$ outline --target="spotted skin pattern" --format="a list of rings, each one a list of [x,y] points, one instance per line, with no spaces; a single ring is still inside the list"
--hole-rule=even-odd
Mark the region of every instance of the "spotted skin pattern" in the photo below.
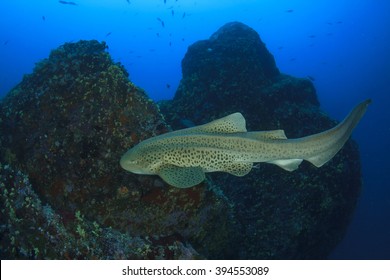
[[[140,143],[125,153],[120,160],[120,165],[126,170],[136,174],[159,175],[164,181],[173,186],[181,188],[191,187],[200,183],[205,179],[205,173],[219,171],[229,173],[236,176],[244,176],[250,172],[254,163],[263,162],[275,164],[288,171],[297,169],[302,160],[306,160],[319,167],[327,162],[341,149],[364,114],[371,100],[366,100],[355,107],[343,121],[333,128],[323,132],[305,137],[293,139],[287,139],[283,130],[247,132],[244,117],[239,113],[235,113],[203,125],[171,132],[148,139]]]

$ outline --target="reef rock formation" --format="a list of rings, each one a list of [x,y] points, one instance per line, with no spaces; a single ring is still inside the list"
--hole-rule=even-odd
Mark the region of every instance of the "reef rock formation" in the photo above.
[[[0,200],[2,212],[0,220],[0,250],[2,258],[145,258],[174,258],[223,257],[230,250],[229,243],[235,231],[231,208],[226,199],[210,189],[204,184],[188,190],[181,190],[165,185],[157,176],[140,176],[128,173],[119,167],[119,159],[128,148],[142,140],[168,130],[155,104],[138,88],[129,81],[125,69],[119,64],[114,63],[106,51],[106,44],[95,41],[82,41],[66,44],[51,52],[50,57],[37,64],[32,74],[26,76],[0,103]]]
[[[234,216],[240,233],[237,239],[233,235],[230,245],[233,249],[234,254],[227,257],[250,259],[310,259],[325,258],[343,236],[357,201],[361,185],[360,161],[357,147],[353,141],[348,141],[344,148],[325,166],[317,168],[306,162],[302,163],[299,169],[291,173],[273,165],[262,164],[248,175],[240,178],[224,174],[214,174],[210,176],[213,184],[221,190],[234,207]],[[267,50],[256,32],[242,23],[234,22],[225,25],[207,40],[199,41],[190,46],[182,62],[183,77],[173,100],[161,102],[160,107],[168,122],[176,130],[189,123],[201,124],[237,111],[241,112],[247,120],[248,131],[263,130],[284,129],[288,138],[300,137],[328,129],[336,124],[320,110],[314,87],[310,80],[296,78],[281,74],[276,67],[273,57]]]

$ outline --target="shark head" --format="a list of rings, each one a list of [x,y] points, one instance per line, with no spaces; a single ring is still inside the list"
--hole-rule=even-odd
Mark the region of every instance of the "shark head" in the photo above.
[[[150,167],[152,163],[151,163],[145,155],[148,151],[144,151],[142,143],[129,150],[121,157],[120,162],[120,166],[124,169],[130,172],[137,174],[142,174],[151,175],[156,173],[152,172]]]

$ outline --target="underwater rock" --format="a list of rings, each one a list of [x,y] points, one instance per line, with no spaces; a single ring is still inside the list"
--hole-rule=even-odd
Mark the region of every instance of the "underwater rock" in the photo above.
[[[0,162],[22,172],[27,184],[19,186],[21,191],[33,192],[36,205],[44,204],[53,212],[59,225],[53,230],[64,232],[59,238],[67,248],[78,249],[78,241],[65,245],[69,233],[82,238],[84,248],[81,252],[69,254],[59,250],[47,252],[44,246],[46,238],[52,238],[42,233],[42,244],[34,244],[33,237],[36,231],[29,231],[29,227],[38,227],[44,231],[51,226],[40,205],[35,217],[21,218],[20,214],[15,221],[23,219],[23,227],[11,224],[16,222],[2,217],[1,229],[13,227],[23,239],[18,240],[14,233],[7,233],[16,240],[14,247],[5,248],[4,241],[2,245],[3,258],[143,258],[147,259],[168,258],[203,258],[209,256],[224,256],[230,249],[227,243],[234,230],[234,225],[230,216],[232,212],[226,199],[202,184],[187,190],[181,190],[168,186],[156,176],[141,176],[128,173],[119,167],[119,159],[127,149],[142,140],[169,131],[155,104],[147,98],[146,94],[129,81],[127,72],[120,64],[114,63],[106,50],[106,44],[95,41],[80,41],[76,43],[67,43],[52,51],[49,58],[37,64],[32,74],[26,76],[0,103]],[[96,243],[96,237],[110,249],[110,253],[100,248],[94,249],[94,256],[84,247]],[[18,211],[17,202],[4,196],[0,202]],[[40,255],[29,253],[33,245],[39,248]],[[105,235],[94,235],[95,227]],[[11,186],[5,183],[2,187],[3,192]],[[133,246],[135,236],[140,247]],[[22,204],[22,213],[29,210]],[[26,235],[31,235],[31,239],[27,239]]]
[[[321,168],[317,168],[307,162],[303,162],[297,171],[288,172],[274,165],[260,164],[244,177],[213,173],[208,176],[215,187],[220,189],[233,206],[235,221],[238,225],[240,234],[231,237],[230,245],[234,254],[228,257],[244,259],[324,259],[343,237],[356,204],[361,186],[360,160],[357,146],[351,139],[332,160]],[[314,86],[310,80],[296,78],[279,73],[272,56],[266,49],[259,36],[253,29],[239,22],[233,22],[223,26],[207,40],[197,42],[190,46],[182,62],[183,77],[173,100],[160,102],[160,108],[166,119],[173,129],[183,128],[185,123],[189,121],[199,125],[235,112],[241,112],[246,119],[248,131],[284,129],[288,138],[300,137],[319,132],[333,127],[336,123],[320,110]]]
[[[0,242],[0,259],[126,259],[140,259],[151,258],[167,250],[165,245],[170,243],[170,253],[176,258],[188,259],[199,256],[191,247],[180,242],[174,242],[174,238],[165,244],[159,245],[152,239],[143,237],[133,237],[111,228],[103,228],[97,221],[92,222],[85,218],[79,211],[75,212],[74,218],[71,222],[56,213],[49,204],[43,204],[31,185],[27,176],[20,171],[13,170],[9,165],[0,166],[0,202],[2,206],[0,221],[1,225],[0,230],[1,237]]]

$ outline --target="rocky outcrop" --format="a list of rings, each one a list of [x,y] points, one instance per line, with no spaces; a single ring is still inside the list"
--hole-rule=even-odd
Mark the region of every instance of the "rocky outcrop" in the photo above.
[[[167,131],[167,127],[155,104],[147,98],[144,92],[129,81],[125,70],[119,63],[114,63],[106,51],[106,44],[95,41],[82,41],[75,43],[65,44],[52,52],[49,58],[37,64],[32,74],[28,75],[1,101],[0,108],[0,168],[1,233],[0,250],[3,258],[177,258],[194,258],[225,255],[234,228],[230,206],[225,199],[203,185],[187,190],[179,190],[166,185],[156,176],[140,176],[128,173],[119,167],[119,158],[130,147],[142,140]],[[54,242],[58,245],[51,248],[46,248]]]
[[[341,151],[325,166],[317,168],[306,162],[302,163],[299,169],[290,173],[273,165],[261,164],[248,175],[240,178],[224,174],[213,174],[209,176],[234,205],[235,217],[239,227],[240,237],[232,243],[235,248],[233,258],[256,259],[300,259],[325,258],[343,236],[355,206],[361,186],[360,162],[357,146],[350,140]],[[234,22],[223,26],[207,40],[199,41],[190,46],[182,62],[183,77],[173,100],[161,102],[160,107],[168,122],[175,129],[183,128],[187,123],[201,124],[237,111],[242,113],[246,119],[248,131],[263,130],[284,129],[288,138],[296,138],[328,129],[337,124],[320,110],[314,87],[310,80],[296,78],[279,73],[272,56],[267,50],[256,32],[242,23]]]
[[[320,111],[314,87],[310,81],[281,74],[257,33],[246,25],[236,22],[225,25],[208,39],[191,45],[183,61],[183,77],[174,99],[160,104],[163,115],[143,91],[129,81],[125,70],[119,63],[114,63],[107,52],[105,43],[87,41],[65,44],[52,52],[49,58],[38,63],[32,74],[26,76],[0,103],[0,255],[2,259],[36,258],[41,259],[192,259],[196,258],[287,259],[325,258],[343,235],[356,202],[361,185],[360,163],[357,146],[350,140],[333,160],[319,169],[307,163],[302,163],[299,169],[290,173],[272,165],[262,164],[242,178],[224,174],[211,174],[204,183],[190,189],[179,189],[168,186],[158,177],[130,174],[120,168],[119,159],[126,150],[144,139],[170,130],[165,119],[175,130],[191,123],[201,124],[237,111],[246,117],[248,130],[284,129],[288,137],[298,137],[328,129],[336,123]]]

